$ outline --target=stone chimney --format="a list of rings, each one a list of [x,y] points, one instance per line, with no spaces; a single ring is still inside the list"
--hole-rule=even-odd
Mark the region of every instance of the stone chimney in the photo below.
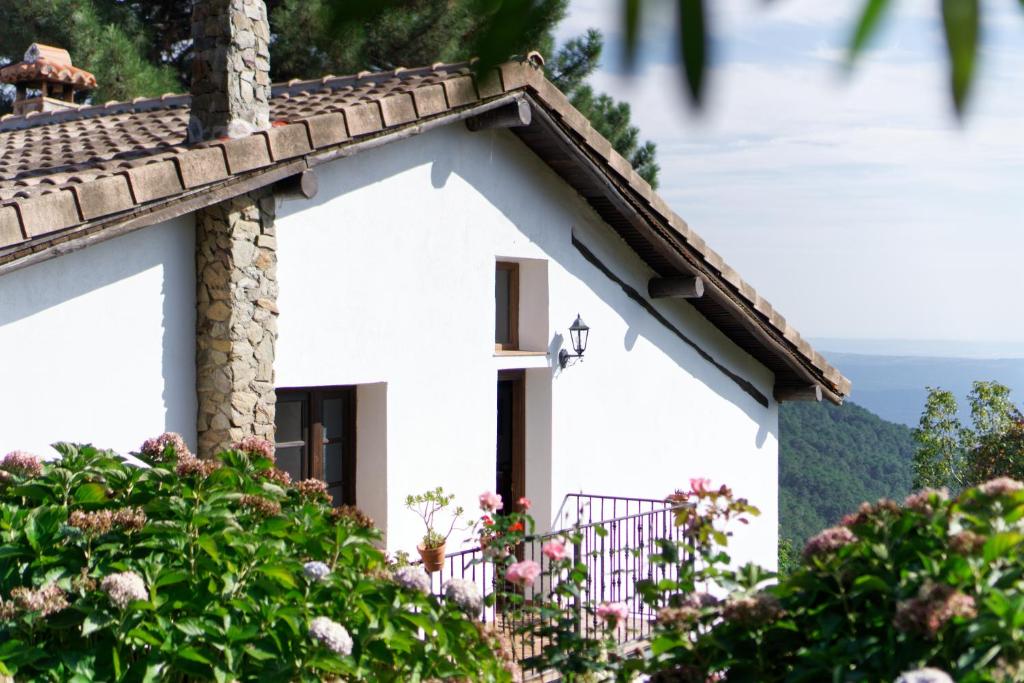
[[[69,53],[63,49],[34,42],[25,53],[23,61],[3,67],[0,71],[0,82],[14,85],[17,90],[12,110],[15,115],[23,115],[33,112],[47,112],[79,108],[74,99],[76,93],[95,88],[96,80],[92,74],[73,65]]]
[[[273,368],[277,333],[277,302],[276,249],[273,194],[268,188],[242,194],[196,212],[197,341],[198,455],[208,458],[247,436],[274,440],[276,399]],[[195,47],[189,137],[192,143],[224,136],[241,137],[270,126],[269,27],[264,0],[193,0],[192,30]]]
[[[270,127],[269,102],[271,94],[269,43],[270,37],[266,6],[264,0],[193,0],[192,21],[193,55],[191,95],[192,103],[188,134],[192,141],[206,140],[223,136],[238,137]]]

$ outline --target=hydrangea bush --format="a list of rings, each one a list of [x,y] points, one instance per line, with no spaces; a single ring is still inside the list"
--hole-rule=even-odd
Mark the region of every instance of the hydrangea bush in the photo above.
[[[322,482],[293,482],[275,467],[271,447],[264,442],[249,441],[211,461],[195,459],[178,436],[169,434],[147,441],[138,454],[150,467],[131,467],[113,454],[85,446],[57,445],[63,459],[47,464],[26,453],[12,453],[0,462],[0,673],[20,680],[231,681],[398,680],[439,679],[506,680],[510,677],[495,651],[494,637],[479,628],[458,606],[426,594],[424,577],[410,570],[394,577],[378,544],[379,534],[366,516],[352,508],[331,508]]]
[[[626,668],[651,672],[655,681],[924,681],[969,683],[1024,680],[1024,484],[1003,477],[969,489],[952,499],[944,490],[925,490],[908,496],[902,505],[888,499],[869,504],[807,541],[799,566],[783,581],[753,565],[730,571],[723,563],[728,557],[709,546],[690,545],[703,552],[692,572],[681,571],[678,585],[648,586],[647,596],[661,607],[650,656],[643,661],[626,662]],[[698,526],[717,527],[707,492],[689,492]],[[725,597],[721,600],[699,593],[701,585],[715,585]],[[680,548],[665,546],[662,560],[677,563]],[[712,532],[709,537],[717,546],[723,539]]]

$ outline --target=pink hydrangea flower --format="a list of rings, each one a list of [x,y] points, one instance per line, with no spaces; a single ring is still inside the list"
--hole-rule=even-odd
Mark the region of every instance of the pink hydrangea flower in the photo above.
[[[696,494],[703,494],[707,492],[711,484],[710,478],[691,478],[690,483],[691,491]]]
[[[523,587],[532,584],[541,573],[541,568],[539,564],[532,560],[525,560],[512,564],[507,570],[505,576],[506,580],[518,586]]]
[[[857,537],[846,527],[840,526],[826,529],[808,540],[803,551],[804,557],[808,559],[814,556],[822,556],[831,554],[843,547],[856,541]]]
[[[248,453],[256,456],[274,460],[274,455],[275,449],[274,444],[265,439],[253,436],[249,436],[234,444],[233,449]]]
[[[619,623],[627,619],[629,613],[629,609],[625,603],[619,602],[614,603],[608,602],[604,602],[598,606],[596,613],[599,618],[612,625]]]
[[[490,491],[486,491],[479,496],[479,503],[482,510],[486,512],[495,512],[502,509],[503,505],[502,497],[500,495]]]
[[[1024,483],[1020,482],[1008,477],[1001,477],[982,483],[977,487],[980,492],[987,496],[994,497],[1010,495],[1024,489]]]
[[[140,450],[141,454],[160,462],[164,457],[165,450],[170,446],[175,457],[181,458],[191,454],[184,440],[179,434],[172,432],[165,432],[159,436],[148,439],[141,445]]]
[[[565,543],[558,539],[553,539],[543,545],[542,550],[543,554],[552,561],[559,561],[564,559],[567,554]]]
[[[21,451],[14,451],[5,455],[0,465],[0,469],[15,474],[26,476],[38,476],[42,471],[42,463],[38,457],[29,453]]]

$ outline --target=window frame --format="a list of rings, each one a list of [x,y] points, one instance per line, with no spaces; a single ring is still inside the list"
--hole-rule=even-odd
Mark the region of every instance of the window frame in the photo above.
[[[305,441],[277,442],[275,433],[275,447],[303,446],[305,453],[301,464],[302,478],[312,478],[324,481],[329,489],[340,484],[342,500],[335,500],[334,505],[356,505],[356,478],[357,462],[356,439],[357,387],[350,385],[320,387],[298,387],[276,388],[275,399],[278,403],[284,398],[297,397],[302,404],[303,416],[302,433]],[[325,400],[345,398],[343,419],[344,425],[342,436],[324,442],[323,407]],[[324,463],[325,445],[342,444],[342,482],[327,482],[324,478]]]
[[[497,260],[495,270],[495,289],[497,285],[497,271],[508,271],[508,318],[509,340],[505,342],[500,342],[495,338],[495,351],[519,351],[519,300],[520,266],[519,262]],[[495,316],[496,327],[499,313],[497,309],[497,299],[496,297]]]

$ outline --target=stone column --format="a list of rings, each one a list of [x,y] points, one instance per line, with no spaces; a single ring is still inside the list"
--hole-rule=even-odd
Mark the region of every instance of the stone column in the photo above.
[[[193,0],[192,31],[194,58],[192,69],[192,98],[188,138],[194,142],[223,136],[238,137],[269,127],[269,104],[271,93],[269,45],[270,34],[266,6],[263,0]]]
[[[209,457],[248,435],[274,440],[275,395],[273,366],[277,333],[277,302],[276,250],[273,195],[267,190],[243,195],[197,212],[196,270],[197,275],[197,371],[199,456]]]
[[[198,453],[207,458],[245,437],[252,436],[273,440],[275,415],[274,368],[277,306],[276,251],[273,196],[268,189],[247,193],[196,212],[197,339]],[[192,34],[194,50],[189,138],[194,143],[223,136],[242,137],[270,127],[269,25],[264,0],[192,0]]]

